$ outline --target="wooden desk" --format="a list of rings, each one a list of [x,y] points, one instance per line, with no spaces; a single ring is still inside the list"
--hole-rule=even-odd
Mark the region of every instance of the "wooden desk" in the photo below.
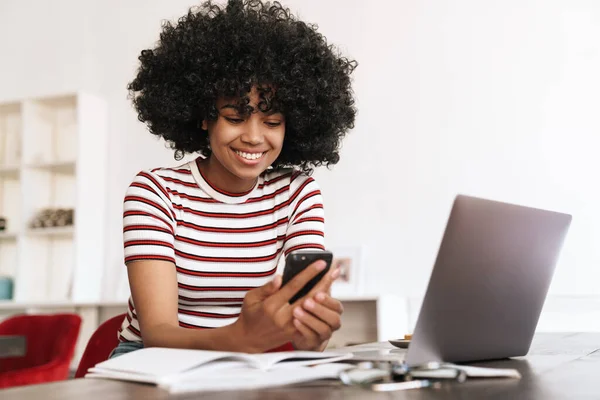
[[[445,384],[442,389],[426,389],[386,393],[376,393],[354,387],[346,387],[335,384],[315,385],[242,392],[196,393],[174,396],[152,386],[112,381],[80,379],[56,383],[4,390],[1,396],[3,400],[30,400],[42,398],[46,400],[75,400],[100,398],[104,400],[139,399],[209,399],[295,400],[316,399],[346,400],[363,399],[493,399],[508,399],[512,400],[527,399],[553,400],[558,399],[600,399],[600,333],[537,334],[528,357],[487,363],[480,363],[476,365],[517,368],[523,375],[522,380],[507,380],[499,379],[471,380],[462,384],[454,383]]]

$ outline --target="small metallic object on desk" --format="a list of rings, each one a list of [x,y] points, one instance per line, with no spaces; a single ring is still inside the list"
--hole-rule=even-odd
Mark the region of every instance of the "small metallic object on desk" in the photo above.
[[[404,365],[403,364],[404,374],[407,379],[419,378],[438,379],[451,379],[461,383],[465,382],[467,380],[467,376],[466,372],[448,365],[437,362],[430,362],[413,368],[409,368]]]
[[[467,375],[465,371],[452,367],[448,365],[436,362],[427,363],[414,368],[408,367],[404,362],[360,362],[355,367],[344,370],[339,374],[339,378],[342,383],[349,386],[354,385],[360,386],[370,390],[382,392],[424,388],[440,388],[442,384],[439,380],[446,380],[450,379],[462,383],[466,381]]]
[[[377,383],[370,386],[373,391],[381,392],[396,391],[414,389],[427,388],[429,387],[438,388],[442,385],[438,382],[433,382],[429,380],[412,380],[414,381],[395,382],[381,383]]]

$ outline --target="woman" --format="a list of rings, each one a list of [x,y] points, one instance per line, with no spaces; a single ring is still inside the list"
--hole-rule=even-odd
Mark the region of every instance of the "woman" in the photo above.
[[[264,352],[291,343],[298,350],[323,350],[332,333],[340,327],[341,303],[329,295],[329,288],[340,272],[332,269],[307,296],[290,305],[289,299],[326,265],[316,262],[283,287],[276,271],[280,257],[297,250],[324,250],[323,200],[317,183],[309,176],[315,166],[337,164],[342,136],[353,127],[356,112],[349,77],[357,63],[337,55],[315,28],[295,18],[279,4],[236,0],[223,7],[207,2],[185,15],[175,24],[166,23],[155,48],[142,51],[137,75],[128,87],[140,120],[146,124],[151,133],[163,138],[175,151],[177,160],[190,153],[200,154],[196,160],[173,167],[140,172],[131,183],[124,200],[124,248],[131,292],[128,314],[119,332],[120,345],[113,351],[112,357],[147,346],[191,348],[229,351]]]

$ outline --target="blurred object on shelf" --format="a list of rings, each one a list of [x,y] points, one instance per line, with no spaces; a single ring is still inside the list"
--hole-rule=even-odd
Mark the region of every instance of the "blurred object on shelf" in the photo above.
[[[7,221],[5,217],[0,217],[0,231],[5,231],[7,226]]]
[[[11,277],[7,276],[0,276],[0,300],[12,300],[13,296],[13,286],[14,288],[13,280]]]
[[[60,227],[69,226],[73,225],[74,215],[74,209],[54,209],[48,208],[42,210],[35,215],[30,224],[30,227],[34,229],[53,227]]]

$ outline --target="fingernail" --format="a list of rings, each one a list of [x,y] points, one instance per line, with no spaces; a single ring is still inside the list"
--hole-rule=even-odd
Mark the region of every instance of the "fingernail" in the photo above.
[[[294,315],[296,315],[298,317],[302,317],[304,314],[305,313],[301,310],[302,309],[298,307],[294,309]]]
[[[304,303],[306,307],[310,309],[314,308],[315,304],[311,299],[306,299]]]
[[[337,279],[340,275],[340,268],[336,268],[333,272],[332,274],[332,278],[335,279]]]
[[[324,301],[326,297],[324,293],[320,292],[315,295],[315,299],[320,302]]]
[[[318,271],[320,271],[324,270],[326,266],[326,262],[322,260],[320,260],[314,263],[315,267]]]

